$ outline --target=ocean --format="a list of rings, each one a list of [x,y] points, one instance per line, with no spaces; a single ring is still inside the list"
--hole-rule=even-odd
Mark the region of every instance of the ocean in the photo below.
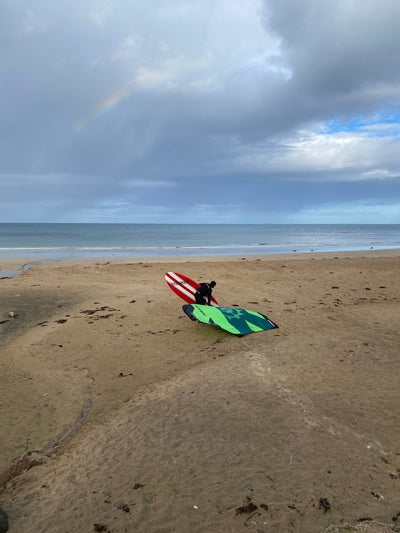
[[[239,255],[279,253],[341,251],[400,248],[400,225],[350,224],[255,224],[219,225],[199,224],[103,224],[1,223],[0,228],[0,258],[43,258],[55,260],[83,258],[161,256]]]

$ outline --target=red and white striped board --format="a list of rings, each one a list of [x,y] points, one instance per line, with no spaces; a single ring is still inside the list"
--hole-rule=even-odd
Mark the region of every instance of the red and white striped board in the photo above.
[[[175,272],[168,272],[165,274],[165,278],[168,285],[173,291],[187,303],[196,303],[195,296],[196,291],[200,286],[200,284],[192,280],[186,276]],[[210,305],[217,307],[219,307],[217,302],[212,295]]]

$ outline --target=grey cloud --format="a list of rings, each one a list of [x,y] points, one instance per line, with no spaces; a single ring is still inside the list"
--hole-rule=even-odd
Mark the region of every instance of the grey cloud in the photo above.
[[[383,138],[378,135],[379,124],[368,132],[359,130],[350,144],[339,133],[323,137],[324,125],[332,121],[343,123],[356,117],[370,119],[382,113],[399,114],[399,35],[397,29],[400,7],[396,0],[338,1],[253,0],[247,3],[223,0],[188,3],[184,1],[84,2],[72,1],[65,10],[62,5],[46,1],[6,0],[0,26],[0,78],[5,81],[0,87],[0,183],[11,184],[5,175],[22,175],[3,196],[0,216],[17,212],[7,206],[30,205],[24,211],[36,219],[77,217],[128,216],[169,217],[183,204],[199,218],[199,190],[213,191],[206,203],[215,217],[225,203],[233,217],[249,219],[251,212],[258,221],[269,211],[284,214],[322,204],[328,196],[338,202],[350,198],[364,202],[387,191],[400,202],[395,186],[399,164],[399,138],[395,128]],[[170,182],[172,187],[143,187],[143,183]],[[346,187],[344,183],[369,181],[368,191],[360,185]],[[338,193],[332,196],[332,186],[337,182]],[[58,176],[52,182],[42,176]]]

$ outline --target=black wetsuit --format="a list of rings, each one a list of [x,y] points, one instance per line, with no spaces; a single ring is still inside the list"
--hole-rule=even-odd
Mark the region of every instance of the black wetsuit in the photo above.
[[[211,296],[212,292],[212,288],[210,284],[208,283],[200,283],[200,288],[196,291],[195,296],[196,302],[197,304],[206,305],[210,305]]]

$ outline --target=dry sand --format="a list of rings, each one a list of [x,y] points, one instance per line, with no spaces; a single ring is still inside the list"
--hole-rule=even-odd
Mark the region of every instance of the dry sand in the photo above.
[[[140,532],[145,533],[239,532],[299,533],[364,531],[377,532],[400,531],[400,362],[400,251],[363,253],[319,254],[233,258],[153,260],[89,260],[37,265],[13,278],[0,279],[0,485],[0,505],[9,515],[10,533]],[[166,270],[180,271],[199,281],[218,280],[214,293],[220,305],[245,307],[267,314],[280,328],[239,338],[214,327],[191,322],[181,310],[183,302],[169,290],[163,278]],[[21,268],[18,261],[0,262],[1,271]]]

